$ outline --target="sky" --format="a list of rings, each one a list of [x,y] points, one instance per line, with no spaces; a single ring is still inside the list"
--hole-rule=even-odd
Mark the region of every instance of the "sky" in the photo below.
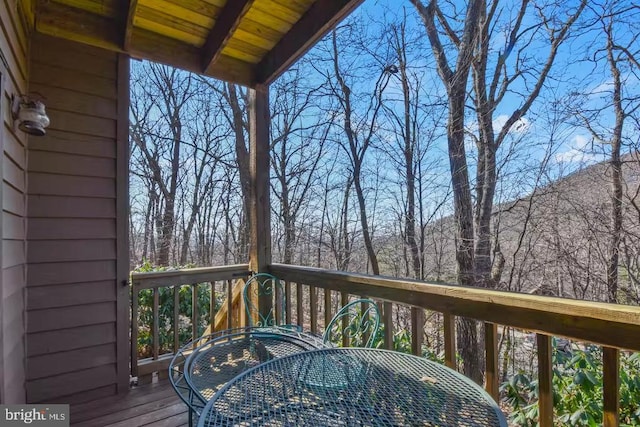
[[[610,102],[611,77],[602,51],[597,51],[603,46],[603,34],[601,28],[584,29],[583,24],[592,21],[594,10],[587,8],[577,23],[575,35],[561,46],[547,83],[548,90],[544,90],[528,114],[515,125],[511,132],[514,138],[536,138],[536,134],[545,139],[549,138],[550,129],[546,122],[551,114],[550,110],[565,107],[559,103],[564,101],[573,90],[582,94],[579,100],[583,106],[590,108],[602,107]],[[565,118],[566,127],[554,130],[554,136],[561,139],[553,149],[554,153],[551,160],[567,171],[595,162],[604,160],[608,151],[607,145],[595,142],[586,128],[576,121]],[[367,0],[354,12],[354,16],[366,19],[381,20],[390,15],[400,15],[405,11],[409,17],[408,26],[416,31],[424,33],[424,28],[409,0]],[[506,96],[494,115],[494,129],[498,130],[506,121],[509,114],[521,105],[521,98],[514,93]],[[615,38],[620,44],[634,46],[633,38],[640,28],[632,26],[640,20],[640,10],[628,17],[632,24],[620,23]],[[640,85],[636,69],[636,74],[628,72],[623,76],[629,96],[640,94]],[[613,115],[610,111],[599,115],[598,120],[592,117],[594,126],[598,126],[605,135],[613,122]],[[496,25],[496,37],[492,38],[492,46],[499,50],[504,44],[507,32]],[[630,141],[638,142],[638,129],[630,125],[625,130]],[[540,62],[544,59],[549,46],[542,46],[534,54],[530,48],[528,55],[538,55]],[[426,48],[422,57],[413,58],[426,64],[432,60],[431,50]],[[617,1],[616,7],[623,10],[631,1]],[[516,12],[508,10],[510,2],[506,2],[503,17]],[[469,119],[466,126],[472,131],[478,127]],[[522,83],[514,88],[527,93],[527,88]],[[543,143],[534,142],[530,145],[543,147]],[[526,18],[523,27],[529,22],[533,22],[531,18]],[[463,2],[458,2],[458,7],[463,11]],[[473,151],[473,141],[468,146]],[[542,157],[544,153],[533,154]],[[588,60],[599,59],[596,63]],[[578,3],[573,0],[569,5]],[[511,55],[510,59],[515,59],[515,55]]]

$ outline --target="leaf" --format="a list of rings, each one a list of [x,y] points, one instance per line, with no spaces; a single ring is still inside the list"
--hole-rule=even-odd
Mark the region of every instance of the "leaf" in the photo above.
[[[584,409],[580,408],[572,414],[570,418],[570,422],[573,424],[575,424],[582,418],[584,413]]]
[[[596,377],[591,371],[585,371],[584,373],[589,382],[594,385],[598,385],[600,382]]]

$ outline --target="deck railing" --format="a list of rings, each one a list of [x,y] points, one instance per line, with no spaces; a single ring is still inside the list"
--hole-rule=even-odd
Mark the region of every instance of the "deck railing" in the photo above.
[[[619,350],[640,351],[640,307],[592,302],[481,289],[372,276],[279,264],[270,266],[270,272],[286,282],[285,293],[291,297],[293,286],[297,295],[304,295],[305,288],[310,295],[307,308],[301,298],[296,299],[296,317],[298,323],[304,322],[305,313],[309,313],[311,329],[318,326],[318,311],[324,311],[324,318],[330,318],[330,303],[334,292],[340,293],[340,299],[345,302],[349,294],[368,297],[385,301],[385,320],[392,319],[392,303],[412,306],[413,352],[417,354],[421,348],[414,337],[423,335],[417,332],[424,309],[440,312],[444,317],[444,339],[445,361],[451,367],[455,367],[455,316],[463,316],[485,322],[485,388],[495,399],[499,400],[498,345],[498,325],[518,328],[536,333],[538,352],[539,408],[539,426],[553,426],[553,391],[552,336],[559,336],[603,346],[603,364],[604,426],[615,426],[619,425]],[[318,304],[317,289],[323,289],[325,306]],[[288,298],[287,319],[291,320],[293,301]]]
[[[209,327],[217,325],[229,328],[241,325],[240,311],[233,308],[239,304],[240,294],[233,282],[248,277],[248,265],[231,265],[233,266],[185,269],[131,274],[131,375],[138,378],[138,383],[146,383],[150,381],[153,373],[157,372],[160,377],[166,376],[171,357],[185,343],[179,336],[180,324],[190,320],[191,326],[191,333],[186,342],[199,336],[199,320],[198,287],[209,286],[209,304],[207,316]],[[170,330],[165,332],[173,335],[171,342],[172,351],[161,355],[160,306],[160,290],[164,288],[172,289],[173,297],[173,308],[169,326]],[[139,321],[141,311],[140,302],[140,292],[151,289],[152,297],[151,307],[144,308],[151,311],[151,323],[141,325]],[[139,335],[142,330],[148,331],[151,341],[151,357],[140,358],[137,345]],[[191,286],[190,319],[185,319],[185,314],[180,314],[180,289],[184,286]],[[216,301],[224,300],[224,310],[216,309]]]
[[[272,264],[269,272],[285,281],[285,315],[287,323],[298,324],[314,332],[320,332],[329,321],[334,310],[354,296],[364,296],[381,301],[385,328],[384,345],[390,349],[392,341],[394,311],[402,306],[410,308],[413,354],[421,354],[425,310],[442,313],[443,323],[443,344],[445,364],[456,369],[455,323],[458,315],[485,322],[485,388],[495,399],[499,399],[498,325],[536,332],[539,388],[539,426],[553,426],[553,388],[552,337],[557,336],[602,346],[603,366],[604,426],[617,426],[619,409],[619,368],[620,350],[640,351],[640,307],[591,302],[490,290],[325,270],[315,268],[278,264]],[[132,275],[132,375],[148,379],[152,372],[165,373],[171,354],[160,355],[158,339],[158,290],[163,287],[174,288],[174,326],[179,322],[176,310],[180,286],[209,283],[212,291],[209,318],[214,330],[242,325],[243,311],[240,301],[241,281],[233,286],[232,281],[246,278],[249,273],[246,265],[149,273],[136,273]],[[138,293],[145,289],[153,289],[153,324],[143,326],[151,329],[153,340],[151,358],[138,360],[137,348],[138,326]],[[213,303],[221,292],[225,296],[225,303],[216,311]],[[197,336],[196,323],[197,312],[192,310],[193,337]],[[174,352],[178,347],[177,331],[174,329]]]

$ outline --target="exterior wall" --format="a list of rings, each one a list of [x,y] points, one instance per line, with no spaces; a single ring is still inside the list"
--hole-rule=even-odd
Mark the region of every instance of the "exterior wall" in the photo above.
[[[122,222],[127,214],[122,192],[126,185],[128,88],[128,60],[115,53],[35,33],[32,40],[30,90],[44,95],[51,124],[45,137],[29,139],[27,261],[27,401],[75,403],[115,393],[128,384],[128,370],[126,340],[128,289],[120,284],[128,273],[128,265],[118,264],[118,255],[126,245],[126,228],[122,239],[117,238],[123,230]],[[119,72],[127,75],[118,81]]]
[[[0,188],[2,204],[2,223],[1,227],[2,245],[0,252],[2,273],[0,282],[0,403],[23,403],[25,399],[25,323],[26,247],[26,188],[27,136],[14,127],[11,112],[11,96],[27,93],[29,36],[32,19],[32,6],[30,2],[5,1],[0,3],[0,72],[2,79],[0,86],[0,111],[2,118],[0,125],[0,144],[2,156],[0,160],[0,167],[3,179]]]

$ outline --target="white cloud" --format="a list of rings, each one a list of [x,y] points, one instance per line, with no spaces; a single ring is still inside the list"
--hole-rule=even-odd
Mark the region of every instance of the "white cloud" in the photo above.
[[[527,132],[530,129],[531,125],[530,121],[525,117],[523,117],[515,122],[513,126],[512,125],[510,129],[510,133],[523,134]],[[495,133],[499,133],[502,129],[508,120],[509,116],[505,115],[499,115],[494,119],[493,124],[493,128]]]
[[[557,154],[553,157],[558,164],[565,163],[591,163],[603,160],[603,155],[599,153],[594,153],[590,146],[592,139],[580,134],[576,134],[571,140],[570,146],[568,150]]]

